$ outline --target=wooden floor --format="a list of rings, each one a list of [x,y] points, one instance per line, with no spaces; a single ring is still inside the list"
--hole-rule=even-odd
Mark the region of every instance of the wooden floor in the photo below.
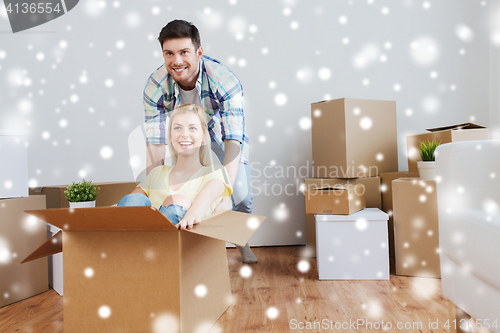
[[[259,260],[258,264],[250,265],[253,275],[244,279],[240,274],[241,263],[238,251],[234,249],[227,249],[234,302],[209,332],[211,333],[228,332],[390,332],[450,332],[444,325],[448,315],[446,303],[441,291],[441,279],[391,276],[389,281],[319,281],[317,272],[315,259],[305,259],[301,256],[304,246],[253,248]],[[0,332],[52,333],[64,331],[63,318],[63,299],[55,291],[51,290],[42,294],[0,309]],[[301,273],[296,266],[301,259],[310,263],[310,270],[306,273]],[[300,328],[308,323],[317,327],[310,330]],[[429,323],[438,321],[438,328],[429,328]],[[408,328],[397,329],[397,323],[401,323]],[[384,330],[380,327],[383,321],[383,328],[392,325],[392,329]],[[327,327],[319,325],[328,323]]]

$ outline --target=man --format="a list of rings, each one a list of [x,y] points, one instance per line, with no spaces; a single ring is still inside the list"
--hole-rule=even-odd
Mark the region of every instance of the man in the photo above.
[[[147,174],[155,167],[164,163],[166,136],[167,116],[174,108],[183,104],[195,104],[201,106],[210,118],[208,125],[211,138],[211,147],[228,171],[229,179],[234,191],[232,198],[224,198],[216,209],[232,209],[247,213],[252,213],[253,194],[251,188],[248,141],[243,110],[243,89],[236,75],[216,60],[203,55],[203,50],[198,29],[192,24],[183,20],[174,20],[167,24],[161,31],[158,39],[162,48],[164,63],[148,78],[143,97],[147,138]],[[256,263],[257,259],[247,243],[245,247],[238,247],[243,263]]]

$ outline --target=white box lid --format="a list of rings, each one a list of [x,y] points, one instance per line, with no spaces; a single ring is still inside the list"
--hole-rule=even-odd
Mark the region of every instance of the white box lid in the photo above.
[[[384,212],[377,208],[367,208],[349,215],[315,215],[316,221],[327,222],[337,222],[356,221],[361,218],[367,221],[371,221],[375,220],[380,221],[387,221],[389,216]]]

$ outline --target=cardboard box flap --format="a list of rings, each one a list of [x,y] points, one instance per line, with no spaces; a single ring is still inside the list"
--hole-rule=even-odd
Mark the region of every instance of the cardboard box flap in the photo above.
[[[192,229],[185,231],[224,241],[241,246],[244,246],[248,241],[254,232],[260,225],[264,221],[266,217],[249,214],[229,210],[227,211],[217,211],[203,220],[201,224],[197,225]]]
[[[62,252],[62,231],[59,231],[42,245],[22,261],[21,264],[45,257]]]
[[[65,231],[93,231],[106,230],[110,231],[145,230],[176,230],[178,229],[160,212],[155,208],[148,206],[140,207],[108,207],[86,208],[79,208],[75,209],[69,208],[38,210],[25,211]]]
[[[453,125],[442,127],[435,128],[425,129],[430,132],[435,132],[449,130],[456,130],[475,129],[479,129],[486,128],[486,127],[479,125],[471,123],[465,123],[461,124]]]

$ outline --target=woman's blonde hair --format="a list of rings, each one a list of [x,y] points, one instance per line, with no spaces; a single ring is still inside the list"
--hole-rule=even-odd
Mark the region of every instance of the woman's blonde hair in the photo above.
[[[177,153],[173,147],[171,140],[171,133],[173,122],[174,117],[179,114],[184,114],[190,112],[196,114],[199,118],[201,125],[204,139],[200,147],[199,153],[200,163],[204,166],[208,166],[213,164],[211,158],[211,141],[207,123],[208,123],[208,119],[207,115],[202,108],[193,104],[184,104],[174,109],[174,110],[170,116],[168,131],[167,141],[170,154],[175,165],[177,162]]]

